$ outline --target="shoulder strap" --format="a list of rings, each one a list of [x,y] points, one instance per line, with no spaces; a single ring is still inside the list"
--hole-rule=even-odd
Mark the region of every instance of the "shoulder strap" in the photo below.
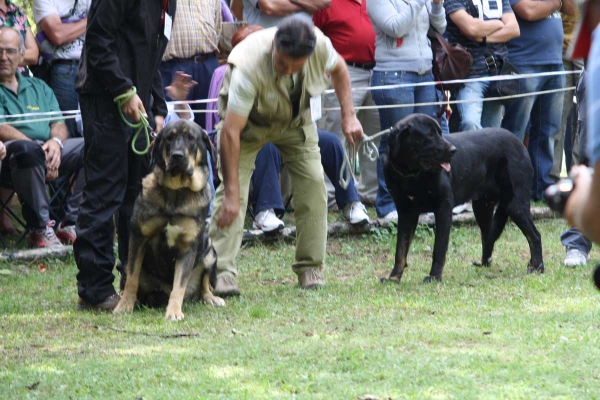
[[[75,0],[74,4],[69,13],[68,16],[69,17],[73,16],[75,14],[79,0]]]

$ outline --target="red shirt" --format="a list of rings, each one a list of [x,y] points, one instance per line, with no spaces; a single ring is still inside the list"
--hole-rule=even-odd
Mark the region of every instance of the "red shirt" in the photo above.
[[[315,25],[330,39],[335,50],[343,57],[346,62],[365,63],[374,63],[375,35],[366,7],[366,0],[362,0],[362,4],[355,0],[332,0],[330,8],[320,10],[313,14],[313,20]]]

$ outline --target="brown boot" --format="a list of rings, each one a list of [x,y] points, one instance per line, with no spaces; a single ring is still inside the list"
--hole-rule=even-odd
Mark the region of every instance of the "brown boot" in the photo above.
[[[115,293],[105,299],[101,302],[95,305],[92,305],[84,300],[80,297],[77,303],[77,310],[83,311],[84,310],[97,310],[101,311],[112,312],[120,300],[120,296]]]
[[[298,281],[300,286],[305,289],[311,289],[324,286],[325,282],[321,271],[313,268],[314,269],[308,269],[304,271],[298,275]]]
[[[238,287],[235,283],[234,277],[227,275],[217,277],[217,281],[213,290],[213,294],[217,296],[222,297],[240,296],[240,292]]]

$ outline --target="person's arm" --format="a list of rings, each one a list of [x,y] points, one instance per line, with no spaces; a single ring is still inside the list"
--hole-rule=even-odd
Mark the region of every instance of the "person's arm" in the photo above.
[[[400,9],[398,11],[389,0],[369,0],[367,3],[367,8],[372,24],[389,36],[397,38],[401,38],[413,29],[425,3],[425,0],[416,0],[406,3],[402,2],[398,2]]]
[[[25,48],[24,52],[21,66],[37,65],[39,58],[39,49],[37,43],[33,34],[30,27],[26,28],[25,44]]]
[[[433,0],[431,4],[431,11],[429,11],[429,20],[430,24],[435,30],[441,34],[445,32],[447,24],[447,21],[443,4],[442,0]]]
[[[292,3],[298,5],[304,9],[304,10],[310,14],[317,12],[319,10],[328,8],[331,4],[331,0],[288,0]]]
[[[154,75],[152,86],[152,95],[153,99],[152,108],[152,115],[154,116],[156,127],[155,131],[158,133],[161,131],[164,124],[164,119],[168,112],[166,102],[164,96],[164,89],[163,89],[161,76],[159,70],[157,70]]]
[[[505,43],[512,39],[520,36],[520,29],[514,13],[510,12],[508,13],[504,13],[501,20],[504,24],[503,28],[488,35],[486,39],[487,43]]]
[[[7,124],[0,124],[0,141],[4,142],[12,140],[32,140],[20,131],[11,125]],[[9,122],[13,119],[8,119],[5,121]]]
[[[555,12],[560,11],[562,3],[561,0],[522,0],[512,5],[512,8],[516,15],[522,19],[528,21],[538,21],[546,18]]]
[[[243,21],[243,0],[231,0],[231,8],[230,6],[231,11],[235,17],[238,21]]]
[[[170,85],[165,87],[165,91],[170,98],[175,101],[181,101],[186,100],[189,94],[190,90],[198,84],[197,82],[191,79],[191,75],[185,74],[180,71],[177,71]],[[194,119],[190,104],[179,103],[174,105],[174,112],[169,112],[167,118],[169,121],[179,119],[185,119],[192,120]]]
[[[88,25],[85,46],[88,60],[96,76],[114,97],[129,91],[133,85],[132,81],[124,75],[119,66],[119,59],[117,54],[110,50],[114,45],[125,15],[128,15],[135,0],[104,0],[97,2],[94,18]]]
[[[262,13],[269,16],[282,17],[286,16],[293,13],[304,11],[303,7],[296,3],[296,4],[289,0],[255,0],[256,6],[260,9]]]
[[[464,36],[471,40],[480,42],[484,36],[489,36],[495,32],[502,29],[504,26],[503,20],[491,20],[485,21],[472,17],[464,8],[448,14],[450,18],[459,29]]]
[[[241,133],[247,124],[248,120],[248,116],[239,115],[229,109],[226,112],[222,130],[220,134],[219,157],[219,161],[221,165],[224,189],[224,196],[217,222],[217,227],[220,229],[228,228],[234,222],[238,215],[240,206],[239,172],[240,142]]]
[[[352,147],[356,147],[362,140],[364,133],[361,125],[357,118],[353,104],[351,89],[350,79],[346,64],[342,57],[338,55],[339,58],[336,66],[330,72],[332,85],[340,104],[342,119],[341,124],[342,130],[346,138]]]
[[[48,38],[54,45],[59,46],[72,42],[86,32],[87,18],[71,23],[63,23],[59,15],[57,14],[51,14],[39,21],[39,25],[42,29]]]

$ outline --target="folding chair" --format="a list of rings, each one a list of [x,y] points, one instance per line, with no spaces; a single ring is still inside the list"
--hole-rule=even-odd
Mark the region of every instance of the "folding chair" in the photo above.
[[[58,185],[47,182],[49,205],[49,209],[50,219],[58,221],[62,220],[66,212],[66,208],[69,197],[71,195],[77,171],[76,171],[69,175],[62,177]]]
[[[12,222],[19,226],[23,232],[20,236],[15,245],[19,245],[27,235],[28,231],[26,227],[26,223],[10,206],[11,203],[16,193],[14,189],[11,184],[11,187],[2,187],[3,189],[7,189],[11,192],[5,202],[0,199],[0,216],[3,212],[8,215]],[[5,239],[4,234],[0,232],[0,243],[5,249],[9,247],[8,246]]]

